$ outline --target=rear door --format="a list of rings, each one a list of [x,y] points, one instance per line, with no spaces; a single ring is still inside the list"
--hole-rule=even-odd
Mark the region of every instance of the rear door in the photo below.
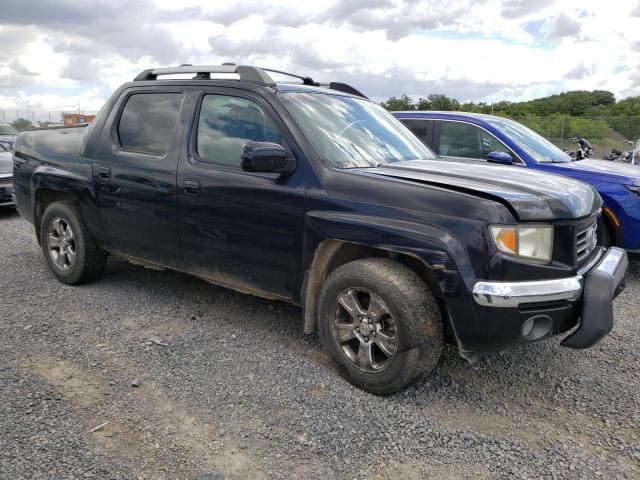
[[[183,252],[189,272],[211,279],[217,283],[254,293],[257,291],[288,299],[295,297],[302,251],[305,181],[307,164],[301,161],[301,155],[294,147],[293,140],[271,106],[259,95],[240,89],[212,87],[201,92],[196,102],[197,106],[190,137],[185,139],[184,155],[178,170],[179,229]],[[297,170],[289,175],[249,172],[242,171],[240,154],[243,146],[248,141],[277,143],[285,147],[289,154],[298,158]]]
[[[100,210],[107,229],[109,247],[114,251],[170,267],[179,267],[181,263],[179,256],[179,241],[177,229],[176,176],[180,142],[184,128],[181,115],[185,92],[179,89],[163,89],[156,87],[126,90],[113,108],[102,132],[93,165],[93,179]]]

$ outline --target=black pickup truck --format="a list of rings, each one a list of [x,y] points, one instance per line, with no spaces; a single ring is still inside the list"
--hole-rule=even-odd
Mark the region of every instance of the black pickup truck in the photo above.
[[[613,322],[612,300],[623,288],[628,261],[624,250],[596,246],[596,229],[601,203],[597,192],[586,184],[538,172],[515,172],[501,167],[466,165],[436,160],[434,154],[394,117],[347,84],[320,85],[306,76],[299,85],[275,83],[267,70],[254,67],[227,65],[146,70],[115,93],[89,126],[31,131],[19,135],[14,149],[14,189],[19,213],[32,224],[50,268],[59,280],[72,285],[98,278],[109,255],[121,256],[136,264],[182,271],[231,289],[302,305],[305,333],[317,332],[342,374],[352,383],[379,395],[394,392],[436,366],[445,340],[456,343],[462,357],[472,360],[478,355],[572,331],[561,344],[575,348],[589,348],[610,332]]]

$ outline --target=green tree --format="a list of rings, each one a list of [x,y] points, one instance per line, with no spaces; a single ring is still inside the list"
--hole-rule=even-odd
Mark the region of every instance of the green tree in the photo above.
[[[386,102],[381,102],[381,106],[390,111],[396,111],[415,110],[415,106],[413,101],[410,97],[404,94],[400,97],[393,97],[389,98]]]
[[[427,98],[430,105],[430,109],[434,110],[447,111],[453,111],[460,110],[460,104],[458,100],[449,98],[445,95],[441,94],[430,94]]]
[[[10,123],[15,128],[20,131],[31,128],[33,128],[33,125],[31,121],[27,119],[23,118],[19,118]]]

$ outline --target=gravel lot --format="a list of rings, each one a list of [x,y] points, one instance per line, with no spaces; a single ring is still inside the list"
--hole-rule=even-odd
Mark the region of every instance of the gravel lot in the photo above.
[[[104,280],[81,288],[62,285],[49,273],[30,226],[14,213],[0,213],[0,445],[0,479],[72,478],[126,479],[355,478],[419,479],[424,478],[640,478],[640,323],[638,319],[640,288],[640,263],[633,262],[627,289],[615,304],[617,324],[612,335],[591,351],[570,351],[553,340],[485,358],[470,367],[449,347],[436,373],[400,394],[382,399],[360,391],[338,377],[315,337],[303,336],[299,308],[238,294],[181,274],[153,271],[111,259]]]

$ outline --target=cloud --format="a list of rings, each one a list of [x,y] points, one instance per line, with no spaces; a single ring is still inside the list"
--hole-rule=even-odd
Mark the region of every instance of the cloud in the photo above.
[[[62,70],[61,75],[64,78],[68,78],[75,81],[86,82],[98,81],[100,77],[98,67],[90,57],[83,55],[75,55],[70,58],[68,65]]]
[[[455,24],[473,5],[477,6],[487,2],[484,0],[452,0],[445,2],[438,0],[421,0],[409,2],[392,2],[388,0],[376,0],[369,2],[365,0],[347,0],[335,4],[315,20],[332,24],[346,24],[360,30],[384,30],[389,40],[398,40],[405,37],[415,30],[431,30],[441,27]]]
[[[33,26],[70,37],[82,37],[86,44],[83,48],[92,47],[94,52],[112,52],[133,60],[146,56],[150,56],[160,63],[178,61],[187,53],[181,49],[179,42],[165,31],[158,23],[169,18],[173,21],[187,21],[198,17],[200,9],[190,8],[169,12],[157,9],[149,0],[131,2],[126,0],[112,0],[107,2],[96,0],[84,0],[80,2],[69,0],[40,0],[32,1],[27,9],[21,0],[3,0],[1,24]],[[68,52],[72,54],[77,42],[68,42]]]
[[[565,13],[563,11],[559,16],[554,19],[552,19],[545,25],[544,29],[546,32],[548,38],[555,39],[571,36],[576,36],[580,33],[582,25],[580,21],[572,18]]]
[[[604,2],[540,0],[331,0],[324,2],[300,2],[296,0],[240,0],[232,2],[220,0],[109,0],[33,0],[26,9],[23,0],[3,0],[0,9],[0,44],[12,46],[0,56],[0,106],[46,98],[47,105],[69,98],[78,99],[90,92],[92,106],[106,99],[110,92],[145,68],[183,63],[208,64],[229,61],[259,65],[311,76],[319,80],[347,81],[377,100],[405,93],[417,97],[439,92],[463,100],[490,101],[527,99],[572,88],[587,89],[608,89],[619,95],[634,91],[633,81],[640,58],[640,17],[624,17],[625,28],[603,35],[603,25],[619,23],[620,11],[640,10],[638,0],[620,0],[615,9]]]
[[[569,79],[578,80],[583,78],[589,74],[589,70],[583,62],[570,70],[562,78]]]
[[[9,64],[9,66],[16,74],[24,76],[33,76],[38,74],[34,72],[29,69],[29,68],[22,64],[22,62],[16,58],[13,58]]]
[[[505,0],[502,4],[502,15],[506,18],[511,19],[515,19],[526,16],[554,3],[554,0]]]

